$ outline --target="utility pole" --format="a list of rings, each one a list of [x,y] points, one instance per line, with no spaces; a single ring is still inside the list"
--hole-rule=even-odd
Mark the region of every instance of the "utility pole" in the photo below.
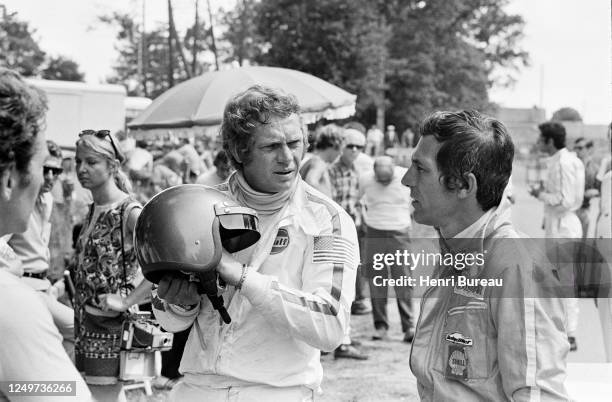
[[[191,73],[184,53],[182,44],[178,36],[174,22],[172,8],[171,4],[171,0],[168,0],[169,6],[169,16],[170,36],[174,41],[179,54],[179,57],[183,65],[184,71],[188,78],[191,78]]]
[[[170,88],[174,86],[174,80],[173,76],[174,70],[174,55],[172,41],[173,43],[172,32],[172,9],[171,0],[167,0],[168,8],[168,20],[169,18],[168,25],[168,87]]]
[[[215,60],[215,65],[217,72],[219,69],[218,56],[217,51],[214,32],[213,26],[214,28],[212,14],[210,3],[210,0],[207,0],[207,4],[210,23],[210,30],[212,42],[212,48]]]
[[[141,84],[141,89],[140,94],[143,96],[148,97],[146,77],[146,31],[145,27],[146,15],[146,1],[142,0],[142,23],[140,37],[140,43],[138,51],[138,77]]]
[[[198,0],[195,0],[195,18],[193,30],[192,53],[192,67],[191,65],[192,75],[196,76],[197,71],[197,47],[199,28],[199,23]]]

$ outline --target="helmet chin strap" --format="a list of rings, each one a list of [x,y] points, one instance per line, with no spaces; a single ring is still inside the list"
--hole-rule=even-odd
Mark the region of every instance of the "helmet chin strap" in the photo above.
[[[223,297],[218,293],[226,287],[222,280],[218,275],[216,271],[213,270],[197,274],[195,273],[189,273],[189,281],[197,283],[198,294],[206,294],[215,310],[217,310],[222,319],[225,324],[231,323],[231,318],[225,307]]]

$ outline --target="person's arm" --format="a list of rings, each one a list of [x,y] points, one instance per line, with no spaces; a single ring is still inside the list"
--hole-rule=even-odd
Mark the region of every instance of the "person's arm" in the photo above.
[[[149,300],[150,295],[151,295],[152,283],[146,279],[142,278],[141,282],[130,293],[127,297],[116,294],[104,294],[99,296],[100,308],[123,312],[125,311],[135,304],[141,304]],[[135,226],[137,219],[143,209],[139,207],[132,207],[129,211],[125,227],[126,234],[125,239],[126,244],[131,246]]]
[[[313,163],[308,173],[304,179],[307,183],[317,189],[319,189],[320,185],[321,179],[327,168],[325,164]]]
[[[195,288],[195,284],[183,279],[166,277],[161,281],[158,288],[153,289],[151,297],[152,308],[154,315],[162,327],[169,332],[177,332],[184,331],[192,325],[200,311],[201,304],[203,301]]]
[[[359,250],[355,228],[349,216],[342,211],[331,218],[337,226],[335,231],[308,238],[308,244],[304,253],[304,266],[302,267],[301,288],[295,289],[280,283],[276,277],[260,273],[248,267],[244,268],[236,261],[226,254],[218,268],[220,275],[228,284],[235,285],[242,281],[241,292],[249,301],[259,314],[263,315],[272,327],[323,351],[333,350],[342,342],[350,317],[350,306],[354,297],[356,272],[359,261]]]
[[[535,397],[542,401],[568,401],[564,383],[566,375],[565,359],[569,350],[566,331],[564,327],[565,315],[563,301],[560,297],[536,297],[542,294],[534,287],[544,285],[553,285],[555,279],[551,271],[546,271],[548,278],[534,281],[533,269],[527,263],[515,262],[516,266],[506,269],[503,273],[503,288],[495,288],[491,299],[491,311],[498,337],[496,354],[504,392],[508,400],[519,401],[531,401]],[[508,263],[517,259],[509,255],[501,260]]]
[[[540,192],[537,197],[546,204],[562,211],[569,211],[574,207],[578,199],[582,201],[584,193],[584,168],[571,163],[568,163],[562,160],[560,168],[555,171],[553,192]]]

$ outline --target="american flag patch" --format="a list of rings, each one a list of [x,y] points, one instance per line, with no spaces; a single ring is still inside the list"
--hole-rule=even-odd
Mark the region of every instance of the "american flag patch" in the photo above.
[[[353,268],[358,259],[355,253],[355,249],[352,243],[345,238],[331,235],[325,236],[316,236],[314,239],[314,249],[312,261],[314,263],[338,263],[345,264],[349,267]]]

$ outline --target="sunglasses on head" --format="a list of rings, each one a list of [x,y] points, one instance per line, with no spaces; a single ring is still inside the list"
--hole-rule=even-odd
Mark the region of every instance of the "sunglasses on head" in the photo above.
[[[46,176],[50,171],[55,176],[59,176],[63,171],[63,169],[62,168],[58,168],[43,166],[43,174]]]
[[[365,147],[362,145],[352,144],[348,144],[347,143],[346,148],[351,149],[361,150]]]
[[[120,159],[120,154],[118,150],[110,133],[110,130],[99,130],[85,129],[87,130],[83,130],[79,133],[79,137],[81,137],[85,135],[92,135],[100,139],[104,139],[104,138],[108,137],[113,148],[116,158]]]

